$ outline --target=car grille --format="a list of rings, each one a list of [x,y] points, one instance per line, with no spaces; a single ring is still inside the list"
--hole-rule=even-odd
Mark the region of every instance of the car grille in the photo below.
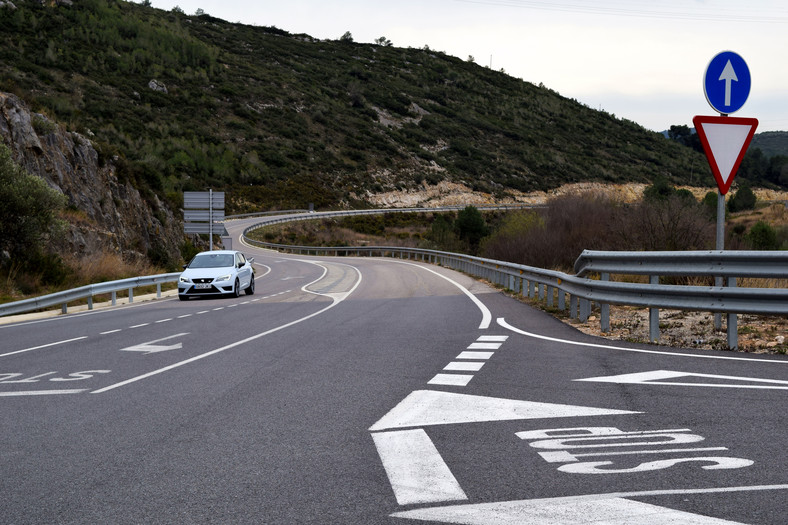
[[[194,283],[198,283],[202,284],[207,283],[211,283],[213,280],[213,278],[196,278],[191,280]]]

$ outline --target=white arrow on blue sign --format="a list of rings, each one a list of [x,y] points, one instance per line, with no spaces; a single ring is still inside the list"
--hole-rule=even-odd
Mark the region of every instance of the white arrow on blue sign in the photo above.
[[[751,85],[751,79],[748,66],[741,56],[734,52],[724,51],[715,56],[708,65],[704,78],[704,90],[707,100],[713,109],[722,114],[730,114],[739,110],[747,100]]]

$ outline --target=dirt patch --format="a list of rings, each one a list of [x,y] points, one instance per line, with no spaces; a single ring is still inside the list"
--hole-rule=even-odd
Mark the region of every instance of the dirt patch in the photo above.
[[[729,350],[727,343],[727,318],[723,314],[721,330],[714,329],[714,314],[706,312],[695,312],[676,310],[659,310],[659,345],[681,348],[691,348],[712,350]],[[641,343],[649,343],[649,314],[647,309],[635,307],[612,305],[610,309],[610,332],[602,333],[600,323],[600,314],[597,310],[583,323],[561,312],[555,315],[565,323],[585,333],[617,341],[625,341]],[[778,354],[788,354],[788,318],[773,316],[739,315],[737,320],[738,350],[742,352]],[[542,308],[538,303],[532,302],[534,306]]]

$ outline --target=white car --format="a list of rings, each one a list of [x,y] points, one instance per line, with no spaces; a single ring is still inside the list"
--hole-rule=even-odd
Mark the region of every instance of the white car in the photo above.
[[[242,252],[225,250],[200,252],[185,266],[178,283],[178,295],[180,300],[186,300],[193,296],[224,296],[228,295],[238,297],[243,290],[248,295],[254,294],[255,286],[252,265],[254,259],[247,259]]]

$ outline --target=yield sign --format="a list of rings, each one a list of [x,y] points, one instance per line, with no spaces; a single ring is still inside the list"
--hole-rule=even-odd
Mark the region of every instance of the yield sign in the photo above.
[[[758,122],[756,118],[745,118],[702,116],[694,116],[693,122],[702,144],[713,174],[717,182],[720,193],[725,196],[729,188],[755,132]]]

